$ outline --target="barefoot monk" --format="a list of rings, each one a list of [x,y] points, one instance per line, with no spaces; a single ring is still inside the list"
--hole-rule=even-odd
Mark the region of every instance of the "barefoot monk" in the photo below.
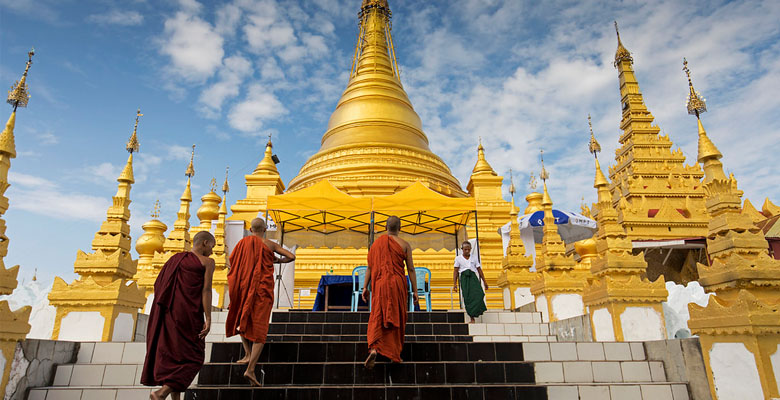
[[[400,229],[400,218],[391,215],[386,222],[387,234],[380,237],[372,243],[368,256],[368,267],[362,295],[364,301],[367,301],[369,289],[371,293],[371,312],[367,329],[367,335],[369,354],[364,366],[369,369],[373,367],[378,353],[395,362],[401,362],[400,354],[404,343],[404,336],[407,319],[408,299],[407,280],[404,271],[404,263],[412,284],[413,302],[418,303],[415,273],[413,263],[411,246],[398,236]]]
[[[266,340],[274,297],[274,263],[285,263],[293,261],[296,256],[273,241],[264,238],[267,227],[263,219],[257,218],[251,221],[251,235],[240,240],[232,251],[229,259],[231,268],[228,274],[228,286],[230,301],[229,311],[226,321],[226,337],[240,335],[244,349],[244,357],[237,362],[248,366],[243,376],[253,385],[260,386],[255,373],[256,365]],[[282,257],[276,257],[277,253]]]
[[[165,399],[171,393],[174,400],[179,400],[181,392],[185,391],[201,368],[204,362],[205,350],[205,338],[210,329],[211,321],[212,278],[215,266],[214,260],[209,257],[215,244],[215,239],[209,232],[203,231],[194,235],[192,251],[175,254],[164,265],[160,271],[154,285],[154,296],[149,318],[146,338],[147,350],[140,383],[149,386],[163,386],[159,390],[152,392],[150,399],[155,400]]]

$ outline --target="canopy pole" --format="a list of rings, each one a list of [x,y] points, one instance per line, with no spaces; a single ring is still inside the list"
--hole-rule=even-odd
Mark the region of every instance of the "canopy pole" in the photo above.
[[[474,211],[475,215],[475,224],[476,240],[478,261],[481,265],[481,257],[480,252],[481,254],[481,249],[479,241],[478,217],[478,214],[476,210]]]
[[[276,306],[277,310],[279,308],[280,300],[280,293],[282,282],[283,267],[283,263],[279,262],[279,272],[276,277],[277,283]],[[283,249],[284,241],[284,222],[281,222],[280,225],[281,232],[280,245]],[[267,216],[267,210],[266,213]]]
[[[455,234],[454,232],[455,244],[456,257],[457,256],[459,255],[458,234],[458,229],[456,224]]]
[[[371,211],[370,216],[370,220],[368,236],[368,249],[370,250],[371,245],[373,244],[374,238],[375,217],[374,211]]]

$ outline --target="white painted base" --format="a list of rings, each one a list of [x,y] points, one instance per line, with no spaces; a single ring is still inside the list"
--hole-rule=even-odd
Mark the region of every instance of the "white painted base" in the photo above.
[[[216,289],[212,287],[212,306],[217,307],[221,307],[220,303],[219,305],[220,297],[219,299],[219,294]]]
[[[506,310],[510,310],[511,308],[512,300],[510,296],[511,296],[511,292],[508,288],[504,288],[503,291],[503,297],[504,309]]]
[[[535,298],[537,312],[540,312],[542,316],[542,322],[550,322],[549,311],[546,296],[542,294]]]
[[[7,359],[5,355],[1,349],[0,352],[0,373],[4,374],[6,365]],[[9,354],[10,357],[7,358],[11,358],[14,356],[10,355]],[[2,375],[0,375],[0,379],[2,379]]]
[[[552,302],[552,312],[556,320],[561,320],[582,315],[584,314],[584,307],[581,294],[559,294],[553,296],[551,300]]]
[[[75,341],[101,341],[105,322],[105,318],[100,313],[96,312],[70,312],[61,320],[60,329],[58,340]]]
[[[712,371],[715,390],[718,400],[733,400],[764,399],[754,355],[747,349],[743,343],[715,343],[710,351],[710,366]]]
[[[534,303],[535,299],[531,292],[529,287],[520,287],[515,289],[514,295],[515,303],[515,307],[519,307],[527,304]]]
[[[596,341],[603,342],[614,342],[616,339],[611,316],[608,310],[604,308],[593,311],[592,320],[592,327]]]
[[[154,293],[151,293],[147,298],[143,313],[148,315],[149,314],[150,314],[151,307],[152,307],[154,299]]]
[[[780,389],[780,344],[778,344],[776,351],[770,357],[770,362],[771,362],[778,389]]]
[[[662,315],[657,311],[650,307],[627,307],[620,315],[623,337],[623,341],[639,341],[662,340],[666,339],[664,323]]]
[[[133,315],[129,313],[120,313],[116,318],[114,324],[114,328],[112,336],[112,341],[122,342],[133,341],[134,331],[134,322]]]

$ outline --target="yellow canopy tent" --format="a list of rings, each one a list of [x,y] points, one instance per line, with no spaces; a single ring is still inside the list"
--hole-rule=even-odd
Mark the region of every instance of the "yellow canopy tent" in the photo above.
[[[279,228],[284,244],[295,245],[358,247],[370,245],[374,233],[384,232],[387,217],[395,215],[402,219],[402,236],[411,242],[414,248],[459,248],[458,237],[466,239],[465,227],[473,213],[476,221],[475,203],[473,198],[453,198],[442,195],[430,189],[418,181],[398,193],[388,196],[354,197],[340,191],[325,178],[312,186],[301,190],[268,198],[268,212]]]

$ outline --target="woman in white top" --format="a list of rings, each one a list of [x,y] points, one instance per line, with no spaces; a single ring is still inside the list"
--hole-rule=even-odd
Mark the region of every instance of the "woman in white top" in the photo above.
[[[460,279],[460,288],[463,294],[463,300],[467,313],[471,318],[470,323],[474,323],[476,318],[483,314],[487,309],[484,300],[484,293],[480,280],[485,283],[484,290],[489,289],[479,262],[476,258],[471,256],[471,244],[467,241],[463,241],[461,249],[463,254],[456,256],[454,264],[454,289],[458,291],[458,282]]]

